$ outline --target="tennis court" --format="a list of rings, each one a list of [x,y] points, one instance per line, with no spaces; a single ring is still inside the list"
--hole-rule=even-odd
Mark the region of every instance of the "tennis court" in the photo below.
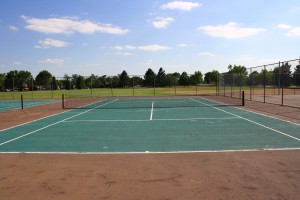
[[[76,101],[84,102],[83,98],[70,99],[66,101],[66,107],[72,108],[74,104],[77,109],[67,109],[62,113],[1,131],[0,138],[0,152],[56,152],[75,153],[79,152],[102,153],[134,153],[157,152],[191,152],[214,151],[233,151],[261,149],[300,149],[300,126],[292,123],[246,111],[238,106],[233,107],[205,97],[197,96],[190,97],[174,98],[165,97],[153,98],[118,98],[86,99],[85,103],[77,104]]]
[[[0,112],[2,111],[18,109],[22,107],[22,100],[0,100]],[[56,100],[24,100],[23,103],[23,107],[37,106],[38,105],[46,104],[50,103],[57,102]]]

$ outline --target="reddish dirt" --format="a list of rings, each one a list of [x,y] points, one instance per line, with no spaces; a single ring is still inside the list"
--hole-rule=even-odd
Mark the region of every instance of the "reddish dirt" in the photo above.
[[[97,154],[93,155],[81,154],[0,154],[0,199],[84,199],[214,199],[223,200],[227,199],[294,200],[299,199],[300,193],[300,150],[288,150],[286,151],[221,152],[213,153],[141,154]],[[0,112],[0,129],[24,123],[47,116],[64,111],[58,103],[12,111]],[[299,109],[288,110],[292,115],[279,115],[286,110],[279,106],[266,104],[261,105],[256,102],[246,102],[246,108],[251,110],[298,123]]]
[[[210,199],[250,199],[295,200],[300,198],[300,151],[292,150],[290,151],[228,152],[218,153],[190,153],[168,154],[134,154],[86,155],[82,154],[76,155],[41,154],[0,154],[0,195],[1,199],[79,199]]]
[[[25,123],[55,114],[66,111],[66,110],[62,109],[62,104],[60,103],[48,103],[50,104],[38,105],[39,106],[26,107],[22,110],[23,109],[19,109],[4,111],[0,112],[0,130],[1,130],[14,126]]]

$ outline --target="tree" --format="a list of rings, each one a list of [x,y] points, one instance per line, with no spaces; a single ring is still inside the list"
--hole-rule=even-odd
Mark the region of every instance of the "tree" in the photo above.
[[[236,66],[238,65],[231,66],[233,65],[229,65],[228,68],[229,72],[228,70],[229,73],[241,74],[246,75],[248,74],[247,69],[246,67],[240,65]]]
[[[214,70],[210,72],[207,72],[204,77],[204,82],[207,84],[217,84],[218,80],[218,78],[219,72]]]
[[[119,80],[120,82],[119,76],[113,76],[111,80],[112,82],[112,86],[113,88],[117,88],[119,85]]]
[[[52,74],[46,70],[44,70],[40,72],[39,73],[36,77],[36,83],[39,87],[39,89],[44,89],[42,88],[48,89],[52,88],[51,87]]]
[[[171,75],[171,73],[166,75],[166,86],[170,86],[169,87],[178,85],[178,81],[180,76],[180,74],[176,72],[177,73],[172,73]]]
[[[54,75],[52,78],[52,84],[51,82],[52,86],[52,90],[57,90],[58,89],[57,80],[56,82],[56,78]]]
[[[190,83],[190,78],[186,72],[183,72],[180,76],[178,81],[179,85],[184,86],[188,86]]]
[[[64,76],[63,83],[64,89],[69,90],[71,89],[71,77],[66,74]]]
[[[156,86],[161,87],[165,87],[166,85],[166,75],[164,70],[162,69],[164,68],[160,68],[158,73],[156,77]]]
[[[146,72],[144,76],[144,84],[142,85],[149,87],[154,87],[155,76],[156,76],[154,71],[150,68],[146,71]]]
[[[4,84],[5,74],[4,73],[0,73],[0,91],[4,91]]]
[[[19,90],[23,90],[24,88],[29,86],[31,81],[30,82],[32,75],[31,77],[31,73],[28,71],[19,71],[17,74],[17,79],[16,84],[19,89]]]
[[[126,71],[124,70],[119,76],[119,87],[123,87],[124,88],[129,85],[129,81],[130,79]]]
[[[141,86],[143,83],[143,78],[138,76],[134,76],[131,78],[131,82],[134,88],[136,86]]]
[[[190,83],[193,85],[197,85],[201,83],[203,83],[203,76],[201,72],[200,71],[196,71],[193,75],[190,76]]]
[[[83,76],[79,75],[76,80],[76,88],[79,89],[84,89],[85,85],[84,78]]]
[[[222,74],[222,77],[225,85],[232,85],[230,86],[236,85],[240,86],[244,84],[247,80],[248,79],[247,76],[248,75],[247,68],[243,66],[239,65],[233,65],[235,66],[229,65],[228,68],[228,72]]]
[[[16,70],[11,70],[13,71],[9,71],[8,74],[7,72],[4,80],[4,86],[7,90],[8,89],[14,90],[16,86],[15,80],[16,81],[17,81],[18,71]]]
[[[294,70],[293,77],[294,83],[296,86],[300,86],[300,62],[299,65],[296,66]]]
[[[291,71],[290,72],[291,65],[290,65],[287,63],[286,63],[279,67],[276,67],[274,70],[275,85],[279,86],[277,87],[286,86],[290,86],[292,82]],[[287,71],[283,71],[283,69],[287,69]]]

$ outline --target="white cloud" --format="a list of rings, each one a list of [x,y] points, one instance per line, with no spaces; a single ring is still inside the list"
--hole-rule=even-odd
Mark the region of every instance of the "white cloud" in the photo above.
[[[171,17],[164,17],[166,18],[161,17],[157,17],[155,21],[152,22],[153,26],[158,29],[166,28],[169,24],[170,26],[170,22],[171,23],[175,20]]]
[[[145,46],[139,46],[138,49],[146,51],[159,51],[171,49],[169,47],[160,45],[147,45]]]
[[[113,48],[117,50],[123,50],[123,47],[121,46],[114,46]]]
[[[62,59],[47,59],[39,61],[40,63],[47,64],[62,65],[64,64],[64,60]]]
[[[116,34],[120,35],[125,34],[129,31],[128,29],[124,29],[116,26],[112,26],[111,24],[105,24],[97,23],[86,20],[80,20],[74,17],[70,18],[71,17],[53,18],[44,19],[25,17],[27,16],[22,16],[22,19],[27,23],[26,28],[26,29],[47,34],[71,34],[77,32],[83,34],[92,34],[98,32],[100,32],[112,34]]]
[[[123,48],[130,50],[132,50],[136,49],[136,47],[131,45],[127,45]]]
[[[18,31],[18,28],[14,26],[9,26],[10,29],[14,31]]]
[[[22,64],[20,61],[13,61],[13,65],[17,65],[18,66]]]
[[[133,54],[129,52],[118,52],[115,54],[123,56],[131,56]]]
[[[300,27],[295,27],[291,29],[290,29],[287,34],[287,36],[294,37],[300,37]]]
[[[114,46],[113,49],[115,49],[119,51],[122,50],[133,50],[137,48],[137,47],[131,45],[127,45],[123,46],[117,45],[118,46]]]
[[[259,28],[248,28],[240,27],[241,25],[234,22],[230,22],[224,25],[211,26],[213,25],[207,26],[203,26],[198,28],[198,29],[204,31],[202,32],[210,36],[215,37],[230,39],[240,39],[252,36],[264,31],[265,31],[265,29]]]
[[[40,44],[33,47],[38,48],[43,48],[58,47],[64,47],[68,46],[68,43],[63,41],[51,39],[49,38],[48,38],[44,40],[39,40],[38,43]]]
[[[207,56],[214,57],[215,55],[210,52],[201,52],[197,54],[200,56]]]
[[[177,46],[182,47],[187,47],[189,45],[185,43],[182,43]]]
[[[284,24],[279,24],[276,26],[280,29],[291,29],[292,27],[290,25]]]
[[[164,4],[160,7],[163,9],[180,10],[188,11],[192,10],[192,9],[203,5],[200,3],[195,2],[179,1],[172,1],[174,2],[170,2],[166,4]]]
[[[120,46],[119,45],[112,47],[112,48],[119,51],[126,50],[136,50],[153,51],[157,51],[166,50],[170,49],[170,47],[159,45],[152,45],[138,46],[134,46],[130,45]]]

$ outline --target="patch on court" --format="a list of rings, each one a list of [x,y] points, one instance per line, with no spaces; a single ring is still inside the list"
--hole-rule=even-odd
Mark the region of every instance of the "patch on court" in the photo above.
[[[214,100],[200,97],[190,97],[186,98],[111,98],[96,100],[89,99],[85,106],[77,105],[77,109],[70,109],[63,113],[9,129],[0,131],[0,152],[59,152],[74,153],[78,152],[103,153],[174,152],[224,151],[270,149],[300,148],[300,126],[298,125],[243,110],[242,107],[233,107],[226,104],[221,104]],[[69,99],[69,103],[77,104]],[[81,103],[84,99],[79,99]]]

